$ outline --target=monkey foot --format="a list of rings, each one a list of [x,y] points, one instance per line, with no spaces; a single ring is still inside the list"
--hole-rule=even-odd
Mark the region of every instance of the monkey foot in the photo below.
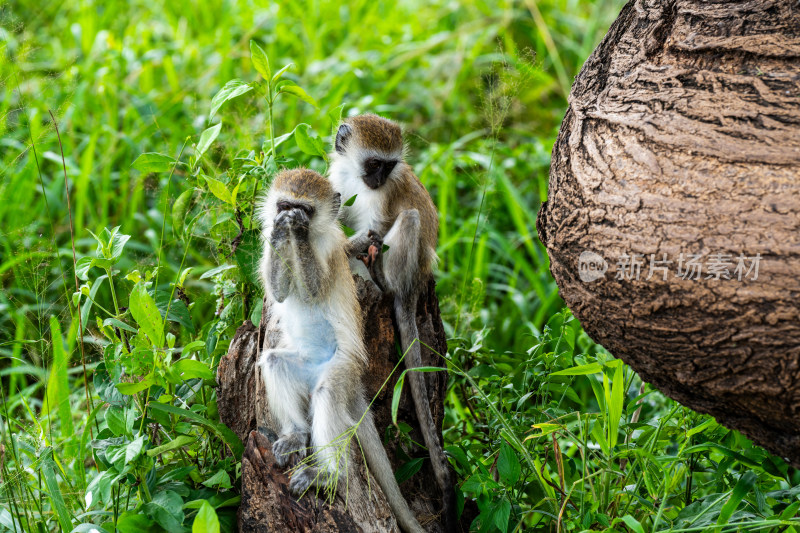
[[[280,467],[284,467],[291,463],[295,464],[307,456],[307,445],[308,435],[301,433],[294,433],[282,437],[273,443],[272,447],[272,451],[277,463]]]
[[[320,471],[315,467],[308,466],[294,473],[290,479],[289,488],[292,493],[296,496],[300,496],[305,493],[312,484],[320,485]]]
[[[356,256],[363,262],[370,271],[378,260],[380,254],[382,253],[383,243],[382,237],[376,232],[372,230],[369,230],[367,236],[369,240],[366,252]]]

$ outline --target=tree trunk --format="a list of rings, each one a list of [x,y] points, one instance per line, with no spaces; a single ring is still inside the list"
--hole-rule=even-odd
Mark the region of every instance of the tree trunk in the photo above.
[[[271,420],[263,381],[256,365],[260,352],[260,340],[271,334],[263,321],[259,329],[248,321],[238,330],[218,368],[218,403],[220,418],[247,443],[242,460],[242,501],[239,513],[239,529],[244,532],[348,532],[381,533],[400,530],[376,481],[371,476],[369,480],[359,453],[353,453],[359,464],[351,472],[347,492],[349,505],[345,505],[342,484],[333,506],[326,503],[322,492],[317,497],[312,489],[299,501],[288,490],[288,473],[277,466],[271,452],[271,444],[277,437]],[[373,285],[355,277],[365,326],[365,341],[371,360],[363,381],[368,398],[378,395],[371,409],[380,435],[391,425],[391,400],[395,382],[404,368],[403,363],[381,390],[385,380],[399,360],[392,318],[392,301]],[[444,531],[439,522],[442,501],[430,462],[426,460],[420,472],[401,485],[401,489],[417,519],[429,533]],[[423,366],[444,366],[444,361],[424,346],[429,346],[444,356],[447,347],[433,281],[418,302],[417,320],[422,348]],[[425,373],[434,421],[440,428],[444,417],[443,401],[447,383],[447,373]],[[410,437],[416,442],[423,442],[409,390],[403,390],[398,412],[398,421],[404,421],[412,427]],[[396,453],[399,446],[397,439],[390,439],[387,452],[395,472],[406,461]],[[404,444],[405,453],[413,457],[427,457],[426,451]],[[369,497],[352,497],[369,493]]]
[[[539,236],[548,249],[552,271],[564,299],[588,333],[669,396],[694,409],[710,414],[800,468],[800,166],[800,8],[796,1],[642,0],[629,2],[576,79],[552,157],[549,200],[539,214]],[[745,269],[736,271],[742,255]],[[703,270],[693,271],[690,259]]]

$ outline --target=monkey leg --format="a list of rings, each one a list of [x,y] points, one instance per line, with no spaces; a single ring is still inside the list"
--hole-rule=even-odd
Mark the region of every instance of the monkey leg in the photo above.
[[[383,241],[379,235],[371,230],[367,233],[370,240],[366,253],[357,255],[357,258],[363,262],[374,282],[382,292],[386,292],[388,286],[383,267]]]
[[[383,268],[388,290],[393,294],[407,295],[417,291],[417,287],[419,268],[420,235],[421,229],[419,210],[409,209],[400,213],[395,222],[384,238],[384,242],[389,248],[383,256]]]
[[[307,417],[309,389],[302,375],[302,367],[298,366],[299,353],[289,350],[272,349],[264,352],[261,362],[261,368],[267,394],[271,414],[279,426],[279,439],[273,443],[273,453],[279,466],[284,467],[291,462],[303,459],[307,454],[310,430]]]
[[[294,473],[290,482],[290,490],[296,494],[303,494],[312,484],[335,492],[340,479],[347,479],[347,469],[352,467],[350,443],[354,434],[351,430],[355,424],[350,412],[353,391],[348,389],[347,383],[336,383],[335,372],[326,372],[312,393],[310,407],[311,429],[311,441],[313,448],[312,460],[300,470]]]

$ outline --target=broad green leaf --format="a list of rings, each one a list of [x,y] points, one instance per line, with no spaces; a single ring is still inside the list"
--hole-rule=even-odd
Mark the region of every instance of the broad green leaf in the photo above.
[[[358,195],[357,194],[352,196],[347,200],[347,201],[342,204],[344,208],[345,207],[349,207],[353,205]]]
[[[622,361],[617,359],[614,371],[613,380],[609,397],[607,399],[609,412],[608,427],[608,437],[609,447],[612,449],[617,445],[619,425],[623,410],[624,394],[624,375]]]
[[[328,117],[331,123],[331,136],[335,139],[342,116],[345,105],[345,103],[343,103],[331,109],[328,113]]]
[[[521,465],[514,450],[505,442],[503,442],[499,454],[497,464],[498,473],[502,482],[508,485],[513,485],[518,481],[521,471]]]
[[[153,530],[154,522],[142,514],[134,511],[125,511],[119,518],[117,522],[117,530],[121,533],[142,533]]]
[[[502,533],[507,533],[511,509],[511,503],[505,498],[494,506],[491,512],[492,521]]]
[[[163,154],[152,152],[147,152],[138,156],[131,166],[136,169],[144,173],[159,172],[167,172],[172,168],[172,164],[177,161],[173,158]]]
[[[192,533],[220,533],[220,524],[216,513],[213,507],[208,502],[204,500],[201,505],[192,525]]]
[[[640,522],[630,515],[624,515],[621,519],[634,533],[645,533],[643,528]]]
[[[221,106],[226,102],[232,99],[251,91],[254,87],[238,79],[228,81],[223,88],[212,98],[211,105],[211,109],[209,115],[209,120],[212,119]]]
[[[199,160],[218,136],[220,132],[222,124],[220,123],[210,127],[203,131],[196,146],[197,159]]]
[[[265,80],[269,81],[271,78],[271,74],[268,57],[264,50],[252,39],[250,43],[251,60],[255,69]]]
[[[325,151],[324,145],[320,138],[316,135],[312,136],[311,129],[308,124],[299,124],[295,129],[295,139],[297,144],[301,151],[307,154],[319,156],[325,158],[327,155]]]
[[[88,273],[93,265],[94,258],[86,256],[77,260],[75,267],[75,271],[78,277],[82,280],[87,281],[88,279]]]
[[[182,523],[185,515],[182,508],[183,504],[183,500],[176,492],[169,490],[165,490],[159,492],[154,495],[152,501],[145,504],[143,508],[146,514],[161,526],[168,531],[182,531]]]
[[[96,392],[103,401],[111,405],[124,405],[128,404],[130,399],[125,397],[116,387],[120,382],[120,372],[119,365],[114,365],[109,372],[104,363],[100,363],[95,369],[93,377],[93,384]]]
[[[127,426],[127,418],[126,413],[131,412],[131,410],[122,408],[117,406],[109,406],[105,414],[105,420],[110,430],[117,436],[125,435],[130,430]]]
[[[118,261],[121,256],[125,246],[131,236],[123,234],[115,233],[111,241],[110,252],[110,257],[107,258],[114,260],[114,263],[119,262]]]
[[[224,470],[220,470],[202,484],[210,488],[215,488],[215,487],[227,489],[231,488],[231,482],[229,474]]]
[[[147,450],[146,453],[149,457],[154,457],[164,452],[173,450],[192,443],[198,440],[194,437],[184,435],[180,435],[167,443],[152,449]]]
[[[144,284],[140,282],[136,284],[131,292],[129,303],[130,310],[133,317],[139,325],[141,329],[148,337],[154,346],[159,348],[163,346],[164,342],[163,324],[162,317],[153,299],[148,292]]]
[[[225,184],[220,181],[210,177],[206,176],[205,179],[209,187],[209,189],[215,197],[232,206],[234,206],[233,199],[230,192],[227,188]]]
[[[400,466],[395,473],[395,478],[398,484],[401,484],[410,478],[420,470],[425,459],[424,456],[420,458],[416,458],[409,461]]]
[[[188,309],[183,301],[179,299],[173,299],[169,305],[170,291],[160,290],[153,295],[155,300],[156,305],[162,317],[169,321],[174,322],[179,324],[194,334],[195,328]],[[167,316],[167,310],[169,310],[169,316]]]
[[[211,380],[214,380],[216,376],[206,363],[192,359],[181,359],[172,365],[172,369],[184,380],[199,378]]]
[[[596,362],[569,368],[551,373],[550,376],[562,376],[585,375],[598,373],[602,371],[602,365]]]
[[[294,96],[302,100],[316,108],[318,108],[317,102],[302,89],[302,88],[295,84],[289,84],[282,86],[279,92],[289,94]]]

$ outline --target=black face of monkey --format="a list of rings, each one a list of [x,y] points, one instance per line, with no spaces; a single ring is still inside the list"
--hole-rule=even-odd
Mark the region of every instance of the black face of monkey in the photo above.
[[[279,228],[291,229],[296,232],[298,232],[304,236],[307,232],[314,213],[314,207],[305,203],[285,201],[278,201],[277,206],[278,212],[274,221],[276,227]]]
[[[363,165],[363,179],[366,185],[371,189],[376,189],[382,186],[386,181],[397,163],[397,160],[386,160],[375,158],[368,158]]]

